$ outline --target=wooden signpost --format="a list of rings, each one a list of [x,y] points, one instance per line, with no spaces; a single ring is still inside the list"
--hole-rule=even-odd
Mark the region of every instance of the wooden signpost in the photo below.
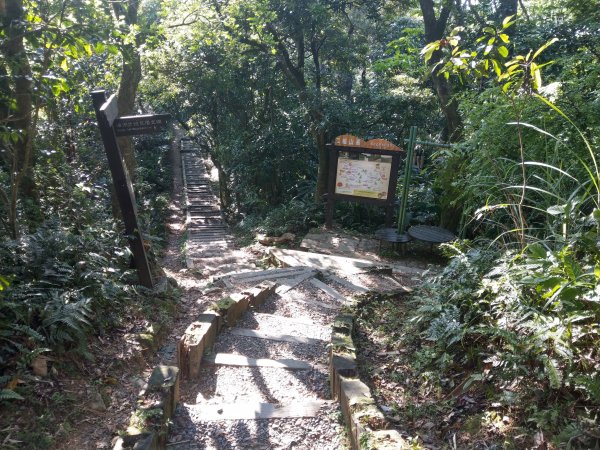
[[[125,230],[130,242],[134,263],[137,270],[140,284],[149,288],[153,288],[153,282],[149,264],[144,246],[142,232],[139,226],[135,197],[132,184],[119,147],[117,141],[117,136],[128,136],[161,132],[165,130],[169,119],[169,115],[147,115],[118,117],[117,97],[113,94],[107,99],[105,90],[93,90],[91,94],[101,135],[104,145],[118,201],[125,225]]]
[[[329,180],[327,200],[326,226],[331,229],[336,201],[351,201],[383,206],[386,210],[386,226],[391,226],[394,207],[400,157],[405,151],[392,143],[382,139],[375,139],[366,141],[351,135],[344,135],[336,138],[335,144],[329,144]],[[346,157],[339,154],[346,153]]]

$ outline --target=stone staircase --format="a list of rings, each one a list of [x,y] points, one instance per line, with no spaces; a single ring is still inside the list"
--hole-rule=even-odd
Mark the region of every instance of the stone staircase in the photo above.
[[[227,225],[224,220],[218,199],[212,191],[210,177],[206,169],[205,162],[198,147],[191,139],[181,139],[181,149],[182,169],[184,181],[184,191],[188,237],[186,250],[188,257],[188,265],[194,265],[194,261],[223,255],[223,253],[232,248],[232,240]]]
[[[175,414],[167,448],[180,450],[213,449],[302,449],[336,450],[348,448],[339,404],[330,399],[328,348],[330,342],[333,322],[343,303],[344,296],[331,286],[327,286],[328,293],[314,283],[316,271],[291,268],[259,271],[230,275],[227,281],[238,291],[243,292],[259,282],[267,280],[274,284],[273,291],[261,304],[247,309],[235,323],[226,323],[212,346],[204,354],[198,376],[183,379],[180,386],[181,398]]]

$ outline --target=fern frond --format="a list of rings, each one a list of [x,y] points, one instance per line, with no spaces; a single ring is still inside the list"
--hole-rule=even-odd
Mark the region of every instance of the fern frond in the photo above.
[[[0,401],[13,400],[23,400],[23,397],[14,391],[9,389],[1,389],[0,392]]]

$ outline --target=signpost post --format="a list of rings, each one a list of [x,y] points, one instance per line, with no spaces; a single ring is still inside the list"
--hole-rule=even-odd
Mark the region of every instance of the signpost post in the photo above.
[[[125,226],[125,231],[130,243],[134,263],[137,270],[140,284],[148,288],[153,288],[153,282],[149,264],[144,246],[142,232],[139,226],[135,198],[132,184],[119,147],[117,141],[117,136],[128,136],[161,132],[165,130],[169,117],[168,115],[147,115],[118,117],[117,97],[113,94],[107,99],[105,90],[93,90],[91,94],[101,135],[104,145],[118,201]]]

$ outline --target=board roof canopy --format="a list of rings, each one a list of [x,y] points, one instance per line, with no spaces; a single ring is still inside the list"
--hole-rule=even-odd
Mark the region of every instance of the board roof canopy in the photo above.
[[[377,139],[365,140],[350,134],[344,134],[335,138],[335,145],[341,147],[351,147],[365,149],[387,150],[405,152],[401,148],[389,141],[384,139]]]

